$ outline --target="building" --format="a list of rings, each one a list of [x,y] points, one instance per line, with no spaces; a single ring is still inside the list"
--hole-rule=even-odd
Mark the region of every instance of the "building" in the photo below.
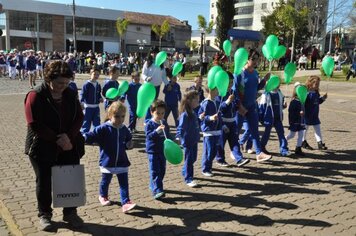
[[[154,46],[158,46],[158,41],[157,37],[151,29],[152,24],[161,24],[164,20],[168,20],[171,27],[170,31],[162,40],[162,50],[172,51],[176,49],[185,50],[185,42],[190,39],[191,28],[186,21],[180,21],[174,17],[106,9],[81,6],[75,6],[75,19],[76,37],[73,37],[74,33],[73,28],[73,6],[69,5],[29,0],[0,0],[2,6],[0,9],[0,28],[2,32],[0,39],[0,49],[7,50],[14,48],[22,50],[28,48],[45,51],[69,51],[73,45],[73,39],[76,38],[77,46],[77,51],[85,51],[92,50],[98,52],[118,52],[123,51],[128,52],[133,51],[147,51]],[[120,37],[116,30],[116,21],[118,17],[129,19],[131,22],[128,27],[126,34],[122,36],[122,44],[124,48],[120,48]]]

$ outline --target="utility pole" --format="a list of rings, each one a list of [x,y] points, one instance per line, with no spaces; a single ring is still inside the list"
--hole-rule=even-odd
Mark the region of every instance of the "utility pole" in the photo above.
[[[334,8],[332,17],[332,21],[330,33],[329,48],[329,52],[331,53],[332,38],[333,34],[334,19],[335,13],[336,4],[336,0],[334,0]]]
[[[76,34],[76,24],[75,20],[76,16],[75,11],[75,0],[73,0],[73,6],[72,4],[73,10],[73,17],[72,15],[73,19],[72,21],[73,23],[73,53],[75,49],[76,51],[77,49]]]

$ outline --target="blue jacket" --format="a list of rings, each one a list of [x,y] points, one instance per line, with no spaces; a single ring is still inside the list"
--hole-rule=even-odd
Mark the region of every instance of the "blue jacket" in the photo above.
[[[215,101],[216,100],[218,104],[222,104],[220,106],[220,111],[222,116],[223,122],[225,118],[226,119],[236,118],[237,106],[236,101],[238,100],[234,99],[231,103],[227,104],[226,102],[228,98],[233,92],[234,91],[230,90],[225,97],[221,98],[221,96],[216,97]],[[222,98],[222,102],[221,100]]]
[[[125,95],[130,106],[131,111],[132,110],[136,110],[137,104],[137,97],[138,91],[142,84],[141,83],[137,83],[131,82],[129,85],[129,87]]]
[[[288,110],[289,126],[289,130],[295,132],[306,129],[305,128],[304,119],[304,117],[300,115],[300,113],[303,109],[303,107],[301,103],[298,99],[299,98],[294,98],[290,103]]]
[[[145,127],[146,141],[146,152],[150,154],[164,154],[164,145],[165,137],[163,131],[159,133],[155,130],[162,124],[155,123],[152,119],[147,122]],[[167,137],[167,138],[171,138],[170,135],[169,130],[169,126],[165,120],[163,120],[163,124],[165,125],[165,130]]]
[[[319,92],[309,91],[306,99],[305,106],[305,121],[306,125],[315,125],[320,124],[319,115],[319,104],[323,103],[324,101],[324,99],[320,96]]]
[[[93,105],[97,105],[100,103],[101,93],[101,87],[99,83],[97,81],[95,85],[88,80],[84,83],[82,90],[81,91],[81,102],[87,104]]]
[[[76,83],[74,81],[70,81],[68,85],[69,88],[73,90],[77,95],[78,93],[78,89]]]
[[[84,134],[86,143],[91,144],[95,142],[99,144],[100,148],[100,154],[99,165],[105,167],[126,167],[131,166],[127,156],[126,151],[128,142],[131,141],[132,137],[127,127],[123,125],[118,128],[114,127],[110,121],[108,121],[97,127],[93,131]]]
[[[29,56],[26,61],[26,69],[31,71],[36,70],[36,66],[37,62],[36,58],[33,56]]]
[[[108,89],[113,88],[114,88],[118,89],[119,87],[119,82],[115,80],[108,79],[104,81],[104,84],[102,89],[102,93],[101,93],[103,97],[106,97],[106,93]],[[113,101],[106,99],[105,98],[104,104],[104,108],[106,109],[110,106]]]
[[[182,96],[180,88],[180,85],[177,83],[176,82],[173,86],[171,82],[170,82],[166,85],[165,86],[163,92],[165,95],[165,102],[167,105],[168,106],[173,106],[171,107],[178,106],[178,102],[180,101]],[[168,91],[168,86],[170,86],[172,87],[170,91]]]
[[[201,106],[198,113],[199,117],[203,112],[204,114],[205,112],[204,117],[201,121],[201,129],[203,133],[203,136],[217,136],[221,135],[222,121],[221,115],[220,112],[219,112],[217,121],[212,121],[211,122],[210,117],[218,112],[219,106],[220,104],[215,101],[209,100],[210,99],[205,99],[201,104]]]
[[[257,71],[255,70],[251,73],[246,70],[243,70],[240,75],[238,75],[234,74],[234,82],[232,87],[236,99],[241,100],[242,103],[245,108],[248,109],[256,106],[257,92],[265,86],[265,79],[259,80],[259,75]]]
[[[190,117],[189,117],[187,112],[184,112],[180,115],[179,120],[179,124],[177,128],[177,132],[176,137],[180,139],[181,141],[181,145],[184,147],[191,147],[195,145],[199,142],[200,136],[199,120],[198,119],[194,111],[193,112]]]
[[[273,125],[274,121],[274,120],[278,120],[282,121],[283,119],[283,112],[284,96],[279,89],[277,93],[270,92],[266,92],[262,94],[259,104],[259,119],[262,124],[267,125]]]

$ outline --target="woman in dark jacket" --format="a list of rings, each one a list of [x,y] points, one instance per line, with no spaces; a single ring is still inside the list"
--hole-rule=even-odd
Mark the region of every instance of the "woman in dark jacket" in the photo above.
[[[53,227],[51,202],[52,204],[51,187],[51,167],[55,165],[68,165],[79,164],[80,157],[84,155],[84,145],[83,138],[80,133],[80,129],[83,119],[83,115],[81,107],[76,94],[67,86],[74,75],[67,63],[63,61],[52,61],[44,68],[44,82],[33,90],[28,93],[25,99],[25,112],[28,128],[26,142],[25,153],[28,155],[36,176],[36,193],[40,222],[40,226],[42,230],[51,230]],[[63,208],[63,220],[75,227],[81,226],[83,222],[81,218],[77,215],[76,208]]]

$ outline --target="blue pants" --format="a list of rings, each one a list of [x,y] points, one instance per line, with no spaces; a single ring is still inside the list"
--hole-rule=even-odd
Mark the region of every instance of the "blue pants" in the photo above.
[[[221,136],[220,137],[219,144],[216,157],[216,161],[221,162],[225,162],[225,153],[224,149],[226,141],[228,141],[231,150],[234,157],[237,162],[241,160],[243,156],[240,150],[239,139],[238,141],[239,135],[237,131],[237,124],[234,122],[224,122],[223,126],[224,125],[225,125],[229,128],[229,132],[227,134],[223,131]]]
[[[163,180],[165,175],[166,167],[166,160],[163,153],[161,154],[148,154],[149,163],[150,181],[150,188],[152,192],[153,196],[154,195],[158,193],[163,192]]]
[[[130,201],[129,196],[129,190],[128,177],[128,173],[126,172],[127,173],[116,174],[117,178],[118,178],[120,195],[121,200],[121,204],[123,205]],[[100,196],[104,197],[108,197],[108,193],[109,185],[111,181],[113,174],[107,173],[102,173],[102,179],[100,183],[100,187],[99,192],[100,192]]]
[[[288,144],[286,139],[284,135],[284,128],[281,120],[274,120],[273,125],[265,125],[265,130],[262,136],[261,141],[261,147],[265,147],[267,144],[268,140],[269,140],[272,127],[274,127],[277,133],[278,139],[279,139],[280,149],[280,153],[287,152],[288,150]]]
[[[258,119],[258,115],[257,106],[255,105],[249,108],[248,107],[248,112],[247,112],[245,117],[246,123],[246,127],[251,136],[252,141],[256,151],[256,154],[259,154],[261,151],[261,147],[259,135],[258,130],[258,124],[259,120]],[[244,120],[239,117],[238,122],[239,122],[238,126],[240,129]]]
[[[81,130],[82,134],[83,133],[89,132],[91,127],[91,123],[95,127],[100,125],[100,111],[99,107],[94,108],[90,108],[86,107],[84,111],[84,118]]]
[[[244,145],[246,142],[246,150],[252,148],[252,138],[249,130],[248,127],[248,125],[246,119],[243,123],[244,130],[245,130],[240,140],[240,145]]]
[[[174,118],[175,124],[176,128],[177,127],[179,123],[178,122],[178,105],[176,106],[167,106],[167,108],[165,114],[165,118],[164,118],[167,122],[168,115],[169,117],[170,112],[172,112]]]
[[[137,114],[136,113],[136,107],[131,107],[130,105],[129,110],[129,124],[128,128],[132,131],[134,129],[136,129]]]
[[[194,145],[189,147],[184,147],[184,159],[185,159],[182,171],[182,174],[186,183],[189,183],[193,181],[194,177],[194,163],[196,162],[197,158],[197,153],[198,145],[197,143]]]
[[[211,172],[212,168],[213,159],[215,158],[219,144],[219,136],[207,136],[203,138],[203,146],[202,165],[202,172]]]
[[[148,111],[147,111],[145,119],[145,123],[146,123],[150,120],[152,116],[151,114],[150,107],[149,107]],[[157,100],[158,97],[160,92],[160,86],[155,86],[156,91],[156,95],[154,101]]]

